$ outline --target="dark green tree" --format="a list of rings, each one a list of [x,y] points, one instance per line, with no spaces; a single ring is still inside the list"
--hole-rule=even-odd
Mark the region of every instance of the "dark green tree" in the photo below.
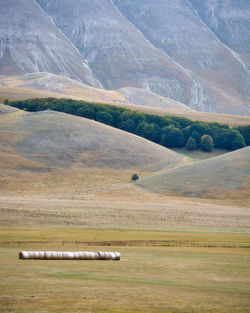
[[[172,148],[175,147],[180,147],[184,146],[184,136],[182,130],[177,128],[173,125],[169,125],[171,126],[164,127],[162,130],[162,134],[160,142],[160,144],[166,147]]]
[[[211,136],[209,135],[203,135],[201,138],[200,149],[207,152],[211,152],[212,151],[214,146],[213,144],[213,140]]]
[[[112,126],[113,122],[113,118],[111,114],[103,110],[99,110],[96,114],[96,120],[102,123]]]
[[[134,133],[135,131],[136,125],[134,121],[130,118],[126,118],[128,119],[123,119],[118,125],[119,128],[128,132]]]
[[[155,142],[157,140],[158,134],[157,130],[154,124],[149,124],[145,122],[141,122],[137,127],[136,130],[136,134],[143,137],[147,139]]]
[[[140,178],[139,177],[135,172],[131,177],[131,181],[136,181]]]
[[[230,142],[229,149],[231,150],[235,150],[240,149],[246,146],[246,144],[244,138],[239,131],[235,130],[232,130],[230,136]]]
[[[93,108],[89,105],[82,105],[81,107],[77,109],[76,114],[79,116],[84,117],[90,119],[95,119],[95,113],[96,115],[94,108]]]
[[[245,142],[245,143],[247,146],[250,145],[250,125],[246,125],[244,126],[239,126],[235,128],[235,129],[239,131],[244,138]]]
[[[196,150],[198,147],[197,140],[196,142],[195,138],[191,137],[190,136],[185,146],[187,150]]]

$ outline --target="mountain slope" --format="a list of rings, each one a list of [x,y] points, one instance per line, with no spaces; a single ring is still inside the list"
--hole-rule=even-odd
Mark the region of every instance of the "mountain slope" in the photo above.
[[[198,12],[202,19],[206,24],[216,35],[222,42],[232,49],[238,53],[245,65],[250,70],[250,2],[247,0],[231,0],[227,1],[213,0],[214,1],[206,0],[189,0]]]
[[[189,104],[193,87],[190,79],[185,72],[177,65],[173,62],[161,51],[153,46],[132,24],[128,22],[116,8],[110,0],[85,0],[73,1],[63,0],[59,1],[49,0],[37,0],[44,10],[52,17],[56,24],[73,43],[81,53],[105,88],[110,89],[117,89],[123,87],[134,87],[148,89],[163,96]]]
[[[250,147],[246,147],[246,148],[215,157],[171,170],[158,175],[153,176],[140,181],[138,184],[142,187],[158,193],[171,193],[188,196],[208,197],[212,195],[214,197],[240,197],[242,192],[249,200],[250,196]]]
[[[199,16],[187,0],[175,0],[177,1],[165,0],[154,1],[148,0],[114,0],[114,2],[128,20],[130,20],[150,41],[155,46],[162,50],[183,67],[186,69],[187,73],[193,81],[194,86],[193,101],[192,108],[203,111],[215,111],[219,113],[233,113],[250,114],[249,107],[247,106],[249,91],[249,73],[239,60],[234,56],[228,48],[223,45],[206,25],[202,21]],[[243,28],[241,35],[245,34]]]
[[[94,86],[101,86],[100,82],[94,77],[90,69],[77,50],[67,38],[59,31],[50,18],[43,12],[38,4],[33,0],[2,0],[0,7],[0,74],[5,75],[35,72],[50,72],[63,75],[74,78]]]

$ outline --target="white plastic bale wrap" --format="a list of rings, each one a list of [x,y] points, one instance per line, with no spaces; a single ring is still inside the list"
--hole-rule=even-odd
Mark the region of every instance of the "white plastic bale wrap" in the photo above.
[[[67,252],[45,251],[21,251],[19,254],[19,259],[29,260],[33,259],[38,260],[120,260],[120,253],[118,252],[91,252],[85,251],[71,252]]]

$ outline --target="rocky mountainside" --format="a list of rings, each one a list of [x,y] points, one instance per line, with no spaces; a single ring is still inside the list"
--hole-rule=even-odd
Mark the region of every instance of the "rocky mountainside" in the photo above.
[[[250,2],[247,0],[230,0],[226,1],[216,0],[190,0],[193,6],[197,11],[204,22],[215,34],[219,40],[238,53],[238,56],[236,55],[244,65],[246,67],[250,70]]]
[[[90,68],[77,50],[70,41],[56,26],[48,15],[42,11],[39,5],[33,0],[1,0],[0,11],[0,74],[4,75],[25,73],[38,72],[50,72],[70,77],[84,82],[90,85],[101,87],[101,83],[95,78]]]
[[[63,75],[91,85],[107,89],[124,89],[129,94],[133,93],[134,103],[141,103],[143,98],[148,97],[153,93],[179,101],[193,109],[200,111],[250,115],[250,76],[249,71],[250,43],[250,2],[246,0],[174,0],[161,0],[155,1],[141,0],[40,0],[2,0],[0,11],[0,74],[4,75],[35,72],[48,72]]]
[[[242,104],[247,103],[248,90],[249,73],[245,67],[230,49],[221,42],[211,30],[202,20],[196,10],[199,7],[205,6],[205,2],[209,8],[214,1],[195,1],[197,6],[192,6],[191,2],[184,0],[160,0],[156,1],[146,0],[113,0],[116,5],[126,18],[132,22],[150,41],[154,45],[163,51],[186,70],[187,74],[193,82],[193,95],[194,97],[192,105],[194,109],[205,111],[207,110],[220,112],[227,110],[236,113],[240,108]],[[234,11],[236,6],[228,5],[226,8],[228,12]],[[250,9],[250,2],[248,6]]]
[[[73,43],[88,62],[97,77],[107,89],[117,89],[123,87],[134,87],[148,89],[163,96],[168,97],[186,103],[190,100],[192,85],[190,79],[182,69],[176,66],[165,54],[155,47],[130,23],[122,15],[112,3],[110,0],[80,0],[76,1],[62,0],[58,1],[46,0],[37,0],[44,10],[51,16],[57,25]]]

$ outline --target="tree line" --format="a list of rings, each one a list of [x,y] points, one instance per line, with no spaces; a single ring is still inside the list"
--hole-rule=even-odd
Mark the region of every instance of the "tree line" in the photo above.
[[[31,112],[40,111],[49,109],[66,113],[94,120],[137,135],[168,148],[172,148],[185,147],[190,150],[200,149],[206,151],[211,151],[213,147],[222,149],[235,150],[242,148],[250,144],[250,125],[242,126],[238,126],[231,128],[228,125],[215,122],[194,121],[184,117],[172,116],[163,116],[136,111],[112,105],[92,103],[84,101],[80,101],[68,99],[44,98],[12,101],[5,100],[4,103],[17,108]]]

